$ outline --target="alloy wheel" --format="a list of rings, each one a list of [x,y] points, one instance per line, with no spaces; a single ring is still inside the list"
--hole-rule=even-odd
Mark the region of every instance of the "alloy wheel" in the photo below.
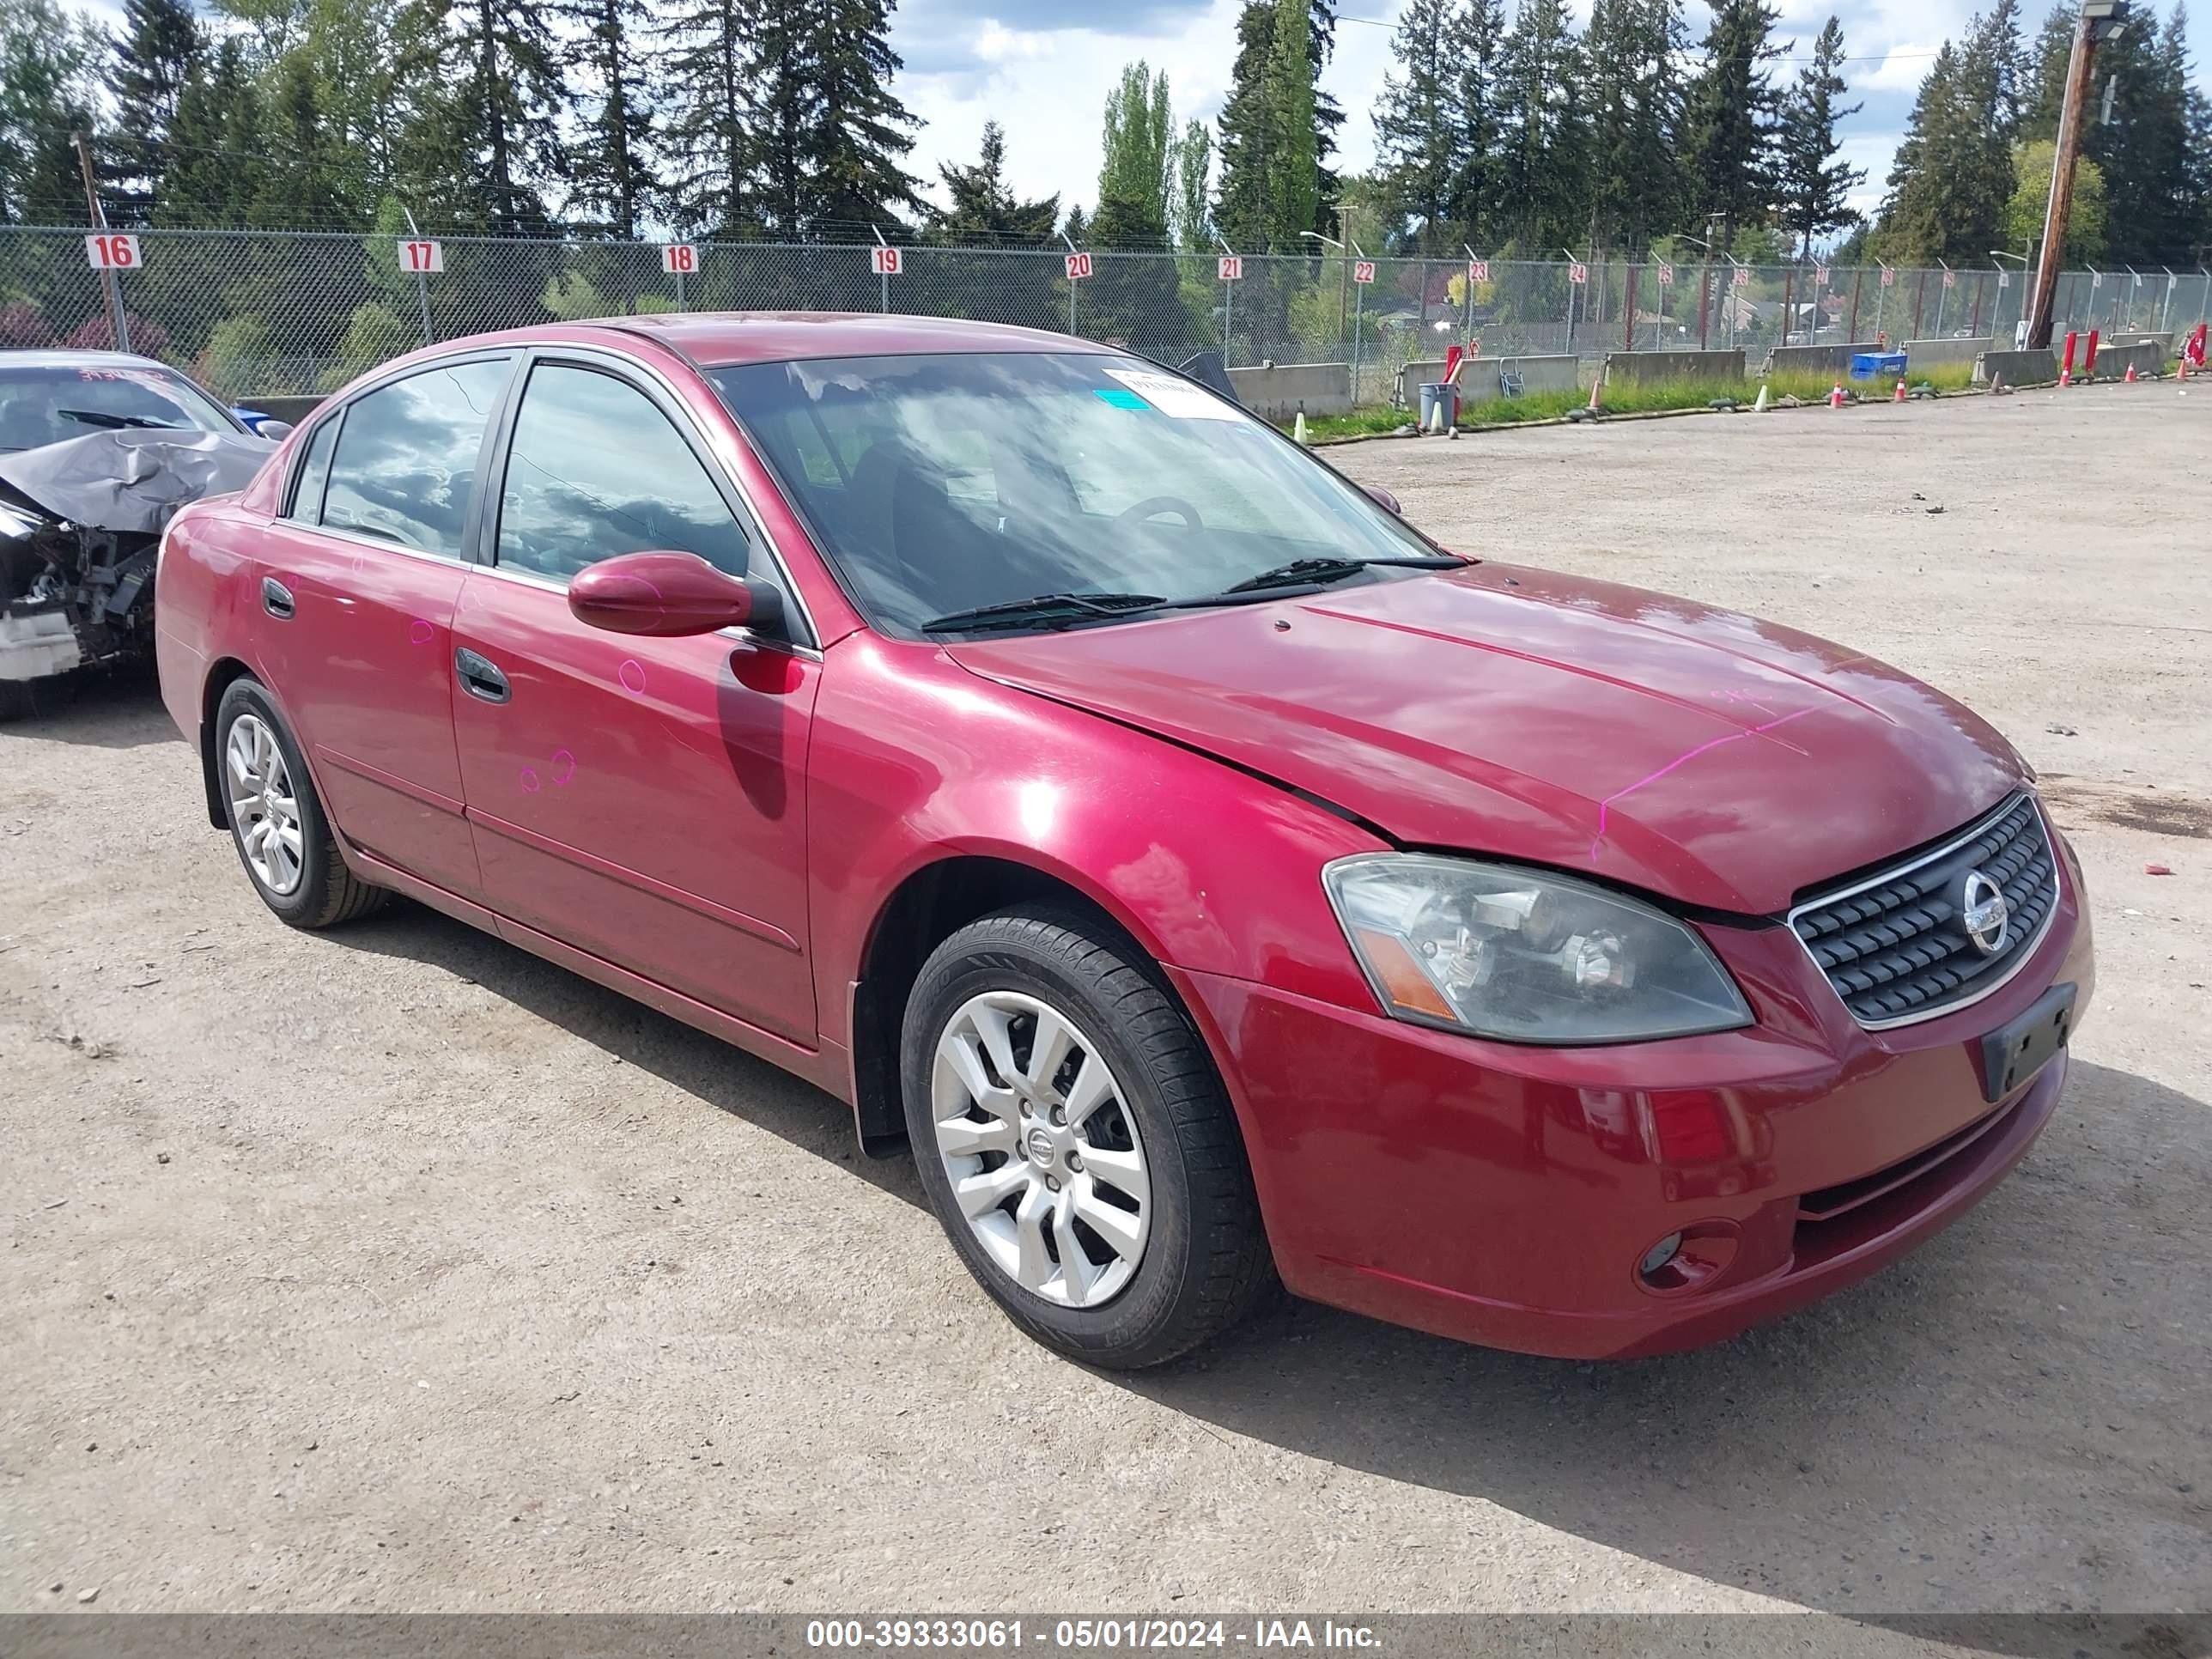
[[[270,726],[258,715],[240,713],[231,724],[226,745],[226,781],[234,822],[246,862],[258,880],[270,894],[289,896],[299,885],[303,873],[303,840],[299,806],[281,750]]]

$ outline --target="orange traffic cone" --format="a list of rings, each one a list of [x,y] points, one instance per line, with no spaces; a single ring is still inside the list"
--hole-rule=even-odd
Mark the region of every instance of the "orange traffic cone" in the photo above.
[[[1906,384],[1904,379],[1900,378],[1896,384],[1893,401],[1900,404],[1907,401],[1907,393]]]
[[[1844,404],[1844,392],[1839,381],[1833,385],[1829,400],[1829,406],[1832,408],[1842,408]]]
[[[1592,415],[1602,414],[1601,395],[1603,379],[1601,374],[1594,381],[1587,407],[1588,412]]]
[[[2124,379],[2124,383],[2130,384],[2135,383],[2137,378],[2135,365],[2131,362],[2128,365]]]

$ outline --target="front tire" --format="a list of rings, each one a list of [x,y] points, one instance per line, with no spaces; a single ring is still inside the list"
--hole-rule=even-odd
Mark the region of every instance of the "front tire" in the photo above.
[[[225,815],[242,864],[264,903],[286,924],[305,929],[320,929],[369,913],[389,896],[360,879],[344,862],[298,746],[264,687],[249,677],[228,685],[217,706],[215,726],[216,769]]]
[[[1104,1368],[1136,1369],[1167,1362],[1241,1322],[1273,1279],[1242,1137],[1224,1090],[1196,1030],[1132,942],[1077,908],[1041,905],[984,917],[949,937],[926,962],[907,1004],[902,1041],[902,1083],[910,1141],[931,1206],[970,1273],[1018,1327],[1060,1354]]]

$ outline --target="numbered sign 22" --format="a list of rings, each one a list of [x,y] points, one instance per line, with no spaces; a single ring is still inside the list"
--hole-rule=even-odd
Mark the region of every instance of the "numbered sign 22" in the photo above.
[[[138,267],[142,262],[138,240],[135,235],[102,233],[88,235],[85,239],[89,264],[95,269],[131,269]]]
[[[1243,275],[1242,258],[1238,256],[1224,255],[1218,258],[1218,273],[1219,280],[1224,282],[1241,280]]]
[[[880,276],[896,276],[901,272],[901,250],[896,246],[878,246],[871,249],[872,271]]]
[[[1359,284],[1371,284],[1376,279],[1376,264],[1370,261],[1358,261],[1354,264],[1352,276],[1354,283]]]
[[[1479,259],[1469,262],[1468,275],[1471,281],[1476,283],[1484,283],[1490,280],[1490,273],[1487,261]]]
[[[401,240],[398,244],[401,270],[410,274],[436,274],[443,271],[442,245],[436,240]]]
[[[665,273],[673,275],[692,275],[697,271],[697,249],[693,244],[663,245],[662,257]]]
[[[1064,258],[1064,268],[1067,280],[1073,281],[1089,278],[1092,274],[1092,257],[1087,251],[1067,253]]]

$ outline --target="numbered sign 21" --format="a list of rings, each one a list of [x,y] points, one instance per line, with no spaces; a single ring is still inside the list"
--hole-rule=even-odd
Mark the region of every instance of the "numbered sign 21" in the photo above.
[[[899,275],[901,270],[901,249],[888,246],[877,246],[871,249],[872,268],[872,273],[883,276]]]
[[[132,269],[142,264],[139,244],[136,235],[102,233],[88,235],[85,239],[89,264],[93,269]]]
[[[398,244],[401,270],[411,274],[436,274],[443,271],[442,245],[436,240],[401,240]]]
[[[1354,264],[1352,276],[1354,283],[1359,284],[1370,284],[1375,281],[1376,270],[1375,264],[1370,261],[1358,261]]]
[[[1219,280],[1225,283],[1242,279],[1243,274],[1242,259],[1240,256],[1224,255],[1218,258],[1218,273]]]
[[[695,245],[664,245],[662,248],[664,273],[673,275],[695,275],[697,269],[697,251]]]
[[[1064,270],[1068,281],[1085,280],[1092,275],[1092,257],[1087,251],[1067,253],[1064,258]]]

